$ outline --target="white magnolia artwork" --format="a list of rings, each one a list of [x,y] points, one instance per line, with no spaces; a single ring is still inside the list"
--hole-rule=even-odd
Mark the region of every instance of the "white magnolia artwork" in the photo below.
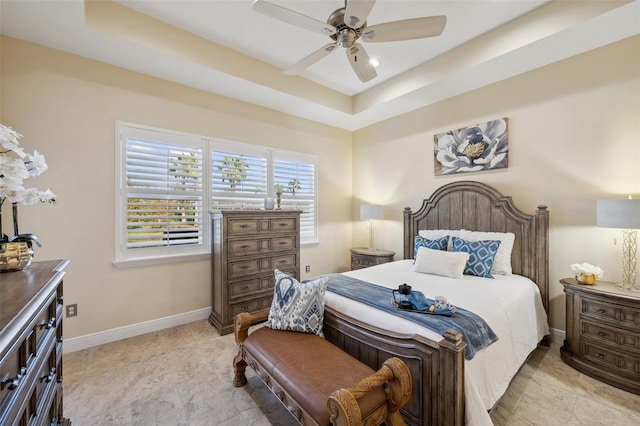
[[[439,175],[497,169],[508,167],[508,118],[495,120],[438,134],[434,136],[435,175]]]

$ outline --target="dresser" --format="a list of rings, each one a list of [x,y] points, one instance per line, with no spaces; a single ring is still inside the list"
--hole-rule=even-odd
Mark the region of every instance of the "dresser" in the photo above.
[[[300,211],[274,210],[226,210],[211,212],[212,244],[212,311],[209,317],[209,321],[221,335],[232,333],[234,317],[241,312],[255,313],[269,310],[272,301],[275,281],[273,269],[278,269],[298,279],[300,275]]]
[[[370,250],[367,248],[350,248],[351,256],[351,269],[354,270],[368,267],[384,263],[391,262],[394,260],[395,252],[391,251],[377,249],[375,250]]]
[[[63,375],[62,354],[63,271],[68,261],[57,261],[34,262],[27,268],[21,271],[0,273],[0,424],[39,425],[70,425],[71,422],[63,417],[62,379]]]
[[[560,281],[563,285],[566,296],[566,338],[561,349],[561,358],[569,365],[586,374],[611,385],[640,395],[640,294],[617,288],[615,284],[599,280],[593,285],[579,285],[575,279],[567,278]]]

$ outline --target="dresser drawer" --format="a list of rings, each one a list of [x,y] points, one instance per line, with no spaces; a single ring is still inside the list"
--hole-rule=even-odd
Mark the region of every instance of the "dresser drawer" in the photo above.
[[[244,218],[229,218],[228,223],[227,232],[229,236],[242,235],[250,234],[254,234],[261,231],[261,220],[257,218],[250,218],[252,219]]]
[[[20,342],[17,342],[6,354],[0,361],[0,411],[4,411],[4,407],[8,405],[14,394],[16,389],[23,380],[26,373],[26,369],[24,364],[21,360],[20,353]]]
[[[55,387],[58,375],[56,353],[54,349],[55,343],[53,336],[52,335],[50,340],[49,338],[46,345],[47,354],[44,362],[39,367],[35,380],[35,400],[38,401],[38,406],[41,407],[44,405],[44,401],[51,393]]]
[[[289,268],[293,267],[297,265],[297,254],[287,254],[285,255],[278,256],[271,258],[271,269],[277,269],[281,270],[285,268]]]
[[[291,232],[295,233],[298,229],[298,220],[295,218],[275,218],[270,220],[270,230],[273,232],[277,232],[281,233],[286,232]]]
[[[640,334],[633,333],[628,331],[620,330],[614,328],[603,326],[587,321],[581,321],[581,331],[582,335],[599,342],[620,345],[630,350],[636,350],[640,349]]]
[[[261,288],[261,281],[267,281],[268,283],[268,278],[257,278],[229,283],[229,297],[234,298],[246,296],[258,292]]]
[[[297,236],[291,235],[293,236],[278,237],[270,239],[270,248],[272,252],[278,251],[282,251],[295,250],[298,246],[297,240]]]
[[[261,242],[264,240],[254,239],[248,239],[246,240],[230,240],[227,249],[228,253],[228,257],[233,257],[260,253],[261,249]],[[268,239],[267,242],[268,245]]]
[[[637,379],[640,380],[640,359],[637,355],[633,355],[613,349],[594,344],[583,340],[581,346],[581,356],[586,360],[594,362],[616,370],[618,374],[630,375],[637,376]]]
[[[631,330],[636,330],[640,332],[640,315],[637,308],[628,307],[623,305],[610,303],[600,300],[592,299],[588,297],[582,297],[581,312],[583,317],[591,318],[602,321],[613,323],[618,327]]]

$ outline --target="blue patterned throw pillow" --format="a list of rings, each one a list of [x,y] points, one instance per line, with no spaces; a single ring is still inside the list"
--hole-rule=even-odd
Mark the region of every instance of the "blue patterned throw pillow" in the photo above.
[[[437,239],[431,240],[418,235],[415,236],[414,257],[414,263],[416,258],[419,248],[424,247],[431,249],[436,250],[446,251],[448,246],[449,236],[445,236]]]
[[[326,291],[328,277],[322,277],[312,280],[298,282],[295,278],[275,269],[275,284],[274,295],[266,326],[273,329],[301,332],[322,335],[324,312],[324,298]]]
[[[465,252],[469,254],[469,258],[465,266],[464,274],[468,275],[472,275],[489,278],[495,278],[490,274],[497,251],[501,241],[495,240],[467,241],[456,237],[452,237],[453,247],[453,252]]]

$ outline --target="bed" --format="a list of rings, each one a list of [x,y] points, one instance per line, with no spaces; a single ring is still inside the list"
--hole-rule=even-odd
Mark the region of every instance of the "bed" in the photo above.
[[[452,304],[473,310],[485,319],[498,335],[498,341],[477,353],[473,359],[465,361],[465,346],[461,332],[449,330],[440,335],[400,318],[386,317],[387,313],[377,312],[373,308],[328,292],[325,299],[324,335],[328,340],[373,368],[378,368],[385,359],[394,356],[402,358],[411,370],[414,393],[402,412],[406,422],[412,425],[476,425],[491,424],[488,411],[505,391],[511,379],[540,341],[548,344],[548,212],[546,206],[539,206],[534,214],[526,214],[514,206],[512,199],[487,184],[471,181],[460,181],[440,186],[415,213],[409,208],[404,209],[404,247],[403,260],[349,272],[344,275],[392,288],[408,281],[427,295],[434,291],[442,292]],[[496,276],[494,280],[466,276],[461,280],[439,277],[433,282],[421,283],[430,276],[413,272],[414,238],[420,231],[431,230],[462,230],[510,233],[515,235],[511,256],[512,276]],[[524,307],[516,306],[510,295],[511,289],[522,286],[519,297]],[[474,278],[488,284],[493,290],[481,290]],[[484,293],[491,301],[478,302]],[[504,299],[498,304],[495,299]]]

